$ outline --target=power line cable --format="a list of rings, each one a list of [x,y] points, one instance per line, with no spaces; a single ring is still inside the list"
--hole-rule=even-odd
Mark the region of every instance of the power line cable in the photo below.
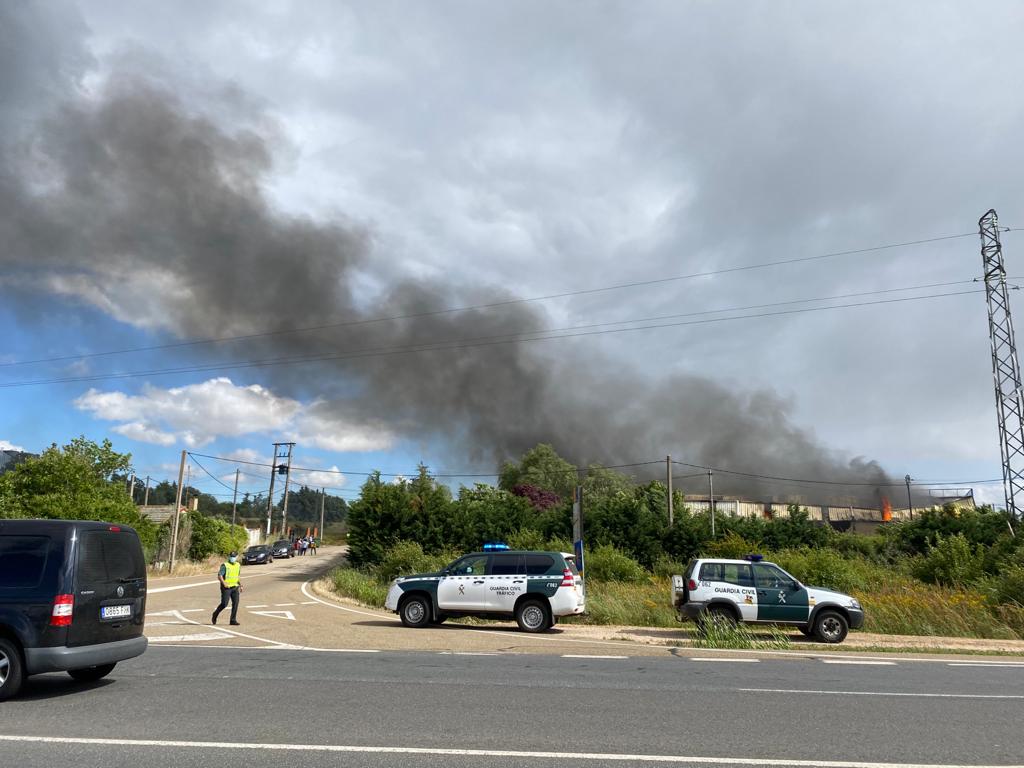
[[[785,482],[795,484],[849,486],[874,487],[905,487],[905,481],[899,482],[870,482],[827,480],[792,478],[758,474],[694,464],[673,460],[673,464],[693,468],[697,468],[716,473],[736,475],[760,480]],[[943,481],[936,483],[924,483],[915,481],[910,484],[917,487],[927,487],[931,485],[961,485],[982,484],[1002,481],[1000,478],[996,480],[953,481]]]
[[[422,312],[346,321],[296,328],[145,346],[11,362],[0,363],[0,368],[153,351],[201,345],[234,342],[274,336],[311,332],[400,320],[414,319],[557,299],[647,286],[813,261],[932,243],[977,235],[976,231],[915,240],[760,263],[610,285],[518,299],[514,299]]]
[[[984,292],[980,289],[825,306],[802,308],[733,316],[653,324],[622,328],[608,328],[575,332],[574,328],[528,331],[515,334],[426,343],[396,347],[374,348],[336,354],[322,354],[179,367],[52,378],[2,383],[0,389],[68,383],[77,383],[214,371],[221,371],[391,356],[438,351],[458,350],[527,342],[552,340],[696,325],[797,314],[830,310],[892,304],[965,295]],[[641,319],[617,323],[646,322]]]

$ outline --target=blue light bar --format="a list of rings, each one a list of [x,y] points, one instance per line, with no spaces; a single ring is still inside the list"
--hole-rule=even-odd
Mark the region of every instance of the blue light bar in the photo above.
[[[746,560],[753,563],[760,562],[762,561],[764,556],[760,554],[749,554],[744,557],[745,561]]]
[[[486,542],[483,546],[483,551],[487,552],[490,551],[506,551],[510,549],[508,545],[504,543],[498,542]]]

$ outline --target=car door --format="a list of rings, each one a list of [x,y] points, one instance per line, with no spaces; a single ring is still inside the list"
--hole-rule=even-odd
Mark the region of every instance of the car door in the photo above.
[[[463,557],[451,564],[438,586],[438,605],[440,609],[450,611],[488,611],[488,595],[487,572],[490,556],[486,554],[471,554]]]
[[[719,562],[708,562],[701,565],[700,582],[704,592],[702,599],[709,601],[716,599],[726,599],[737,607],[744,622],[757,621],[758,600],[749,563]]]
[[[807,621],[808,611],[808,592],[794,578],[773,564],[767,563],[753,563],[753,570],[757,595],[757,620],[763,622],[781,622],[798,623]]]
[[[487,578],[488,604],[488,610],[505,613],[512,613],[518,597],[526,591],[526,580],[524,560],[523,555],[514,553],[499,553],[492,556]]]

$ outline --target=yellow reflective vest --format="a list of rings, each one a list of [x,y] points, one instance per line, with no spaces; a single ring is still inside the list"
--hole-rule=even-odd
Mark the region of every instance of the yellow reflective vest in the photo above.
[[[234,563],[226,562],[224,564],[225,571],[223,579],[224,585],[227,587],[234,587],[239,585],[241,565],[239,562]]]

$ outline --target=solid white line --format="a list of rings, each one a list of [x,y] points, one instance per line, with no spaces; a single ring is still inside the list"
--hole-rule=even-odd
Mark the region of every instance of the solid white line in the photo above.
[[[268,607],[268,604],[253,604],[247,607],[251,608],[263,608]]]
[[[180,613],[190,613],[203,612],[207,609],[184,609],[186,610],[181,610]]]
[[[205,586],[215,585],[219,583],[218,581],[206,581],[193,584],[170,586],[169,587],[151,588],[147,590],[147,594],[153,594]]]
[[[810,694],[840,696],[868,696],[891,697],[932,698],[968,699],[976,699],[1017,700],[1024,699],[1024,695],[1000,694],[964,694],[942,693],[921,693],[899,692],[815,690],[785,689],[739,688],[738,692],[759,693],[794,694]]]
[[[705,757],[699,756],[509,750],[345,745],[244,743],[135,739],[87,738],[43,736],[0,735],[2,742],[195,749],[246,750],[250,751],[379,754],[397,754],[464,757],[493,757],[518,759],[579,760],[599,761],[761,766],[783,766],[788,768],[950,768],[949,764],[892,763],[834,760],[810,760],[737,757]],[[1020,765],[1010,766],[987,766],[975,765],[968,768],[1024,768]]]
[[[444,651],[439,653],[439,655],[473,656],[490,656],[509,655],[496,652],[460,652]]]
[[[372,613],[351,608],[323,600],[310,593],[307,589],[312,580],[303,583],[301,587],[301,591],[305,596],[318,603],[343,611],[380,619],[391,619],[400,624],[400,619],[396,616],[380,613]]]
[[[722,657],[688,657],[690,661],[705,662],[719,662],[742,663],[758,663],[760,659]]]
[[[875,666],[896,665],[896,662],[892,661],[858,660],[856,659],[822,659],[822,663],[827,664],[850,665],[871,665]]]
[[[578,654],[563,654],[560,658],[583,659],[628,659],[628,656],[620,655],[600,655]]]
[[[217,630],[235,636],[275,645],[280,646],[287,645],[286,643],[247,634],[225,628]],[[198,626],[206,626],[203,624],[187,618],[179,612],[175,612],[180,619],[190,624]]]
[[[277,607],[287,607],[294,606],[297,604],[295,603],[285,603],[281,604],[274,604],[276,608]]]
[[[986,668],[990,667],[1011,668],[1024,668],[1024,664],[1016,663],[982,662],[956,662],[952,663],[948,663],[948,666],[955,667],[981,667]]]

